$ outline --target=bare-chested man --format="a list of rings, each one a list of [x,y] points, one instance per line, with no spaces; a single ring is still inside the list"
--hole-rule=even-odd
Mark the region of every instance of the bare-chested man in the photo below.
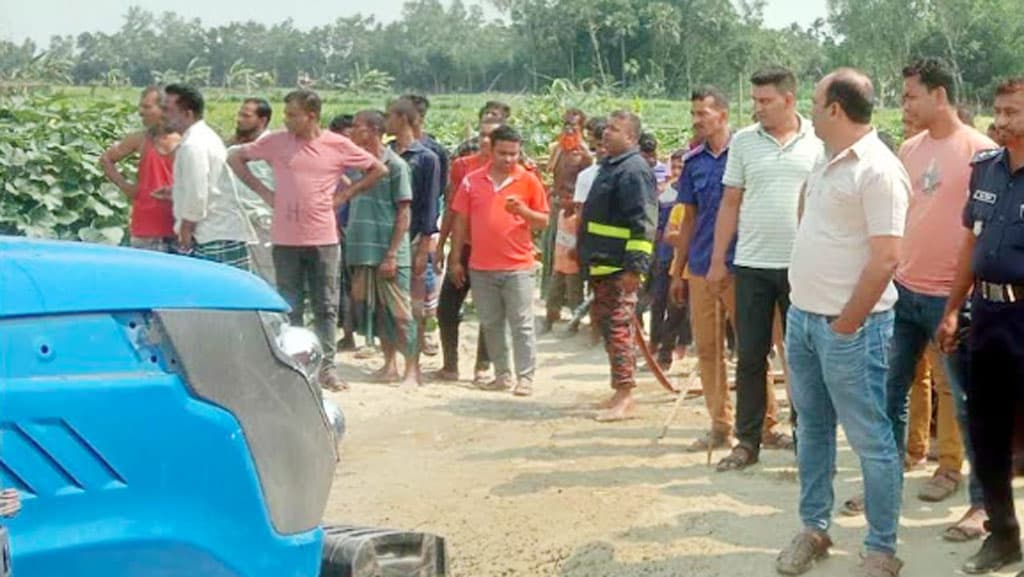
[[[149,87],[142,91],[138,106],[138,112],[145,129],[126,136],[112,145],[101,157],[101,164],[106,175],[127,197],[132,203],[130,226],[130,243],[132,247],[167,252],[171,249],[175,235],[173,229],[174,221],[169,193],[172,182],[173,154],[181,138],[179,134],[165,128],[161,108],[162,92],[159,88]],[[116,166],[119,161],[135,154],[141,155],[136,182],[132,182],[122,174]]]

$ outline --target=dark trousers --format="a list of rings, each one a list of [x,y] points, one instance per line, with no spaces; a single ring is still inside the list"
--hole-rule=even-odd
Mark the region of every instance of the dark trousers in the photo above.
[[[972,323],[969,335],[969,390],[967,397],[969,440],[974,450],[977,473],[984,497],[984,505],[989,517],[989,528],[994,536],[1015,541],[1019,538],[1020,529],[1015,513],[1011,483],[1013,443],[1016,412],[1024,394],[1024,302],[1010,303],[992,303],[976,297],[972,301]]]
[[[339,293],[338,285],[340,261],[340,245],[333,245],[301,247],[275,245],[272,250],[278,291],[291,308],[289,315],[291,325],[304,326],[305,302],[307,286],[314,316],[314,329],[322,344],[324,355],[321,371],[335,370],[336,339]]]
[[[468,273],[464,284],[461,289],[455,286],[446,274],[442,284],[437,312],[443,358],[443,371],[458,373],[459,326],[462,320],[462,308],[471,288]],[[476,363],[476,369],[485,369],[490,363],[489,357],[482,328],[478,331]],[[469,246],[463,251],[462,262],[464,269],[468,271],[468,264],[470,253]]]
[[[788,271],[784,269],[759,269],[743,267],[735,267],[737,362],[736,375],[737,397],[736,424],[735,428],[737,439],[756,454],[760,448],[767,401],[766,383],[768,366],[767,357],[772,347],[774,318],[777,307],[783,320],[783,331],[789,306],[789,294]]]
[[[687,305],[677,306],[671,303],[669,294],[670,286],[669,270],[670,263],[664,263],[656,260],[653,265],[648,286],[651,318],[650,337],[654,354],[659,362],[670,364],[673,358],[674,349],[678,346],[689,346],[692,342],[692,334]]]

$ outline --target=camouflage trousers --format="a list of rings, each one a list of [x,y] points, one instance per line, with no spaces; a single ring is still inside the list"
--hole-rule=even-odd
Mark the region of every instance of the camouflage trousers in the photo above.
[[[636,366],[636,360],[634,344],[635,332],[633,321],[638,301],[637,291],[627,293],[619,284],[617,274],[606,277],[594,278],[590,280],[594,290],[594,298],[591,310],[591,321],[600,329],[609,359],[611,374],[611,385],[614,390],[635,388],[634,374]]]

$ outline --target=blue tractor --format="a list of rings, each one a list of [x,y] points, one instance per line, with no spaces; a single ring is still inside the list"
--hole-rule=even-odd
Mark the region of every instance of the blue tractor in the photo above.
[[[351,527],[320,527],[336,466],[340,411],[325,401],[312,376],[321,354],[314,335],[287,325],[285,302],[258,277],[229,267],[178,256],[102,246],[0,237],[0,485],[18,489],[24,510],[7,524],[16,577],[305,577],[444,576],[447,566],[443,539],[426,534]]]

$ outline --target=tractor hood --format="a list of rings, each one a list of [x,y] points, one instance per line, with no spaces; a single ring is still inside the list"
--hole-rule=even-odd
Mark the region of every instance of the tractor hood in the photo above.
[[[75,242],[50,241],[0,236],[0,318],[36,315],[85,313],[89,312],[164,309],[284,310],[288,307],[280,296],[255,275],[227,266],[178,255],[163,254],[148,251]]]

